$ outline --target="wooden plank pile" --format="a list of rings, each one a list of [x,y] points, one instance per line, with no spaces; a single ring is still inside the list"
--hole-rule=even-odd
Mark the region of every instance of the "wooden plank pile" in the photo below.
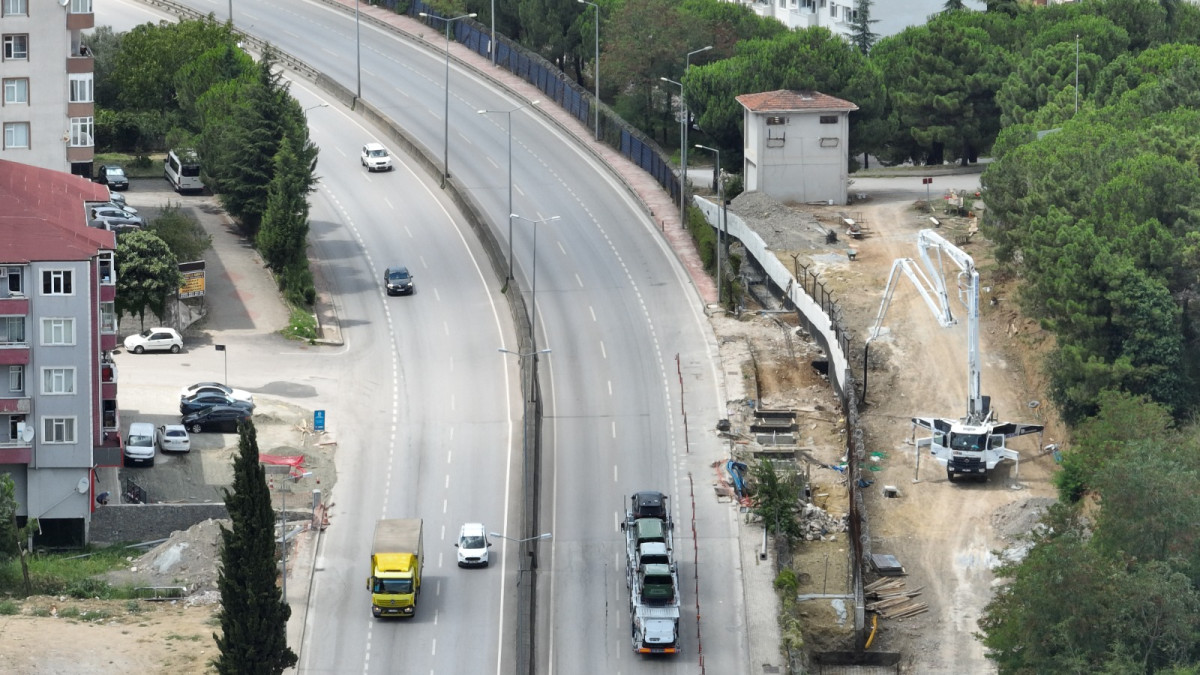
[[[900,578],[891,577],[877,580],[864,587],[865,596],[869,600],[874,600],[866,605],[867,611],[877,612],[884,619],[899,619],[911,617],[928,611],[927,603],[915,601],[914,598],[921,593],[923,587],[910,591],[906,590],[906,582]]]

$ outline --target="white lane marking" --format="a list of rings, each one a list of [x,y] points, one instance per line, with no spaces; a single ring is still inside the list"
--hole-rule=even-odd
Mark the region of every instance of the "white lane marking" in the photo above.
[[[556,240],[556,243],[560,251],[563,255],[566,255],[566,251],[561,242]]]
[[[618,469],[617,465],[613,465],[613,476],[614,482],[619,482],[618,477]]]
[[[600,340],[600,351],[601,349],[602,358],[607,359],[607,357],[606,348],[603,340]]]
[[[396,208],[387,197],[384,197],[383,200],[388,207],[392,210]]]
[[[578,273],[575,273],[575,278],[579,287],[583,288],[584,286],[583,282],[581,278]]]
[[[610,380],[607,381],[607,387],[610,398],[613,394],[613,392],[612,381]]]
[[[450,476],[447,474],[445,478],[445,483],[444,487],[448,490],[449,484]],[[443,525],[443,529],[444,531],[444,527]]]
[[[595,311],[593,307],[589,305],[588,309],[591,315],[593,322],[597,322],[597,319]]]

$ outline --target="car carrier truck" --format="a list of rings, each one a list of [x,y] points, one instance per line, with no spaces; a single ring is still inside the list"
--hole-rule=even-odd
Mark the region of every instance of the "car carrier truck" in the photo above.
[[[666,496],[659,492],[643,491],[632,496],[622,527],[626,536],[627,560],[627,583],[630,593],[631,636],[633,652],[644,654],[675,654],[679,652],[678,629],[680,614],[680,603],[677,567],[674,557],[672,534],[673,524],[670,515]]]
[[[371,593],[372,613],[374,617],[412,617],[415,613],[417,597],[420,593],[422,570],[424,560],[422,542],[422,519],[385,519],[377,521],[371,552],[371,575],[367,581],[367,588]]]

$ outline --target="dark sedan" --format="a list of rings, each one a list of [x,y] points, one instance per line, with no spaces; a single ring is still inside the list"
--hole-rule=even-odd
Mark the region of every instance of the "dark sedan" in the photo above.
[[[207,431],[221,431],[236,432],[239,422],[249,422],[251,418],[251,413],[249,409],[239,406],[217,405],[183,416],[182,421],[183,426],[194,434]]]
[[[180,415],[185,415],[218,405],[242,408],[250,412],[255,408],[253,403],[238,399],[218,391],[204,391],[180,400]]]
[[[106,185],[112,190],[126,190],[129,186],[128,179],[122,167],[118,165],[101,165],[98,170],[94,181]]]

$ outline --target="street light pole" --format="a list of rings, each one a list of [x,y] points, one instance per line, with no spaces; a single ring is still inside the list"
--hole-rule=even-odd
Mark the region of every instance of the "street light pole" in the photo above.
[[[547,540],[552,538],[552,533],[544,533],[531,537],[519,539],[506,536],[496,532],[488,532],[489,536],[507,540],[519,544],[536,541]],[[520,574],[525,571],[523,564],[519,570],[518,585],[520,584]],[[530,551],[530,556],[532,559],[532,551]],[[501,351],[507,351],[502,349]]]
[[[660,80],[680,86],[681,120],[681,153],[680,158],[681,164],[680,177],[680,212],[682,225],[686,230],[687,224],[686,219],[685,196],[684,181],[686,180],[685,169],[683,163],[683,159],[686,153],[686,126],[687,120],[686,111],[683,107],[683,87],[682,83],[665,77],[660,77]]]
[[[360,32],[359,9],[360,0],[355,0],[355,7],[356,43],[356,98],[360,100],[362,96],[361,89],[361,39]]]
[[[512,113],[527,107],[535,106],[541,101],[536,100],[509,110],[477,110],[478,114],[501,113],[507,115],[508,157],[508,211],[509,215],[508,222],[508,235],[509,247],[508,258],[509,264],[506,284],[513,279],[513,258],[512,215],[513,211],[512,194],[513,190],[512,167],[512,130],[511,117]]]
[[[681,106],[684,118],[683,123],[683,137],[681,142],[683,150],[681,158],[681,171],[684,178],[684,183],[683,192],[686,194],[688,157],[688,146],[687,142],[688,138],[690,123],[690,116],[687,106],[682,84],[681,85]],[[710,50],[714,47],[710,45],[687,53],[685,57],[685,64],[684,79],[690,68],[690,56]],[[684,218],[686,226],[686,209]]]
[[[495,66],[497,62],[496,46],[495,9],[495,0],[491,0],[490,19],[491,17],[491,37],[489,45],[489,50],[491,53],[493,66]]]
[[[282,604],[287,604],[287,593],[286,589],[287,569],[287,553],[288,549],[287,544],[286,497],[287,492],[286,484],[289,479],[292,483],[296,483],[302,478],[311,476],[313,472],[304,472],[297,475],[288,475],[281,485],[280,496],[281,494],[281,514],[280,518],[281,522],[282,565],[281,578],[281,598]]]
[[[444,165],[441,187],[445,187],[450,174],[448,164],[448,121],[449,99],[450,51],[450,29],[453,22],[460,19],[477,17],[477,13],[473,13],[447,18],[420,11],[419,16],[427,18],[442,20],[445,24],[446,57],[445,64],[445,95],[444,118]]]
[[[599,27],[600,13],[598,4],[587,0],[578,0],[579,3],[588,5],[595,9],[594,52],[594,74],[595,100],[594,104],[595,118],[595,140],[600,141],[599,108],[600,110],[599,77],[599,48],[598,31]]]
[[[721,304],[723,281],[723,266],[722,261],[725,233],[725,220],[726,214],[723,187],[724,182],[721,176],[720,154],[718,149],[702,145],[696,144],[696,148],[714,152],[716,156],[716,163],[718,198],[721,210],[718,216],[719,224],[717,250],[717,270],[718,304]]]
[[[518,218],[524,220],[533,224],[533,243],[532,248],[533,254],[531,282],[530,323],[530,334],[533,353],[537,353],[536,332],[536,273],[537,251],[536,245],[537,235],[537,224],[560,220],[560,216],[555,216],[548,218],[537,220],[529,219],[514,213],[509,215],[512,218]]]

